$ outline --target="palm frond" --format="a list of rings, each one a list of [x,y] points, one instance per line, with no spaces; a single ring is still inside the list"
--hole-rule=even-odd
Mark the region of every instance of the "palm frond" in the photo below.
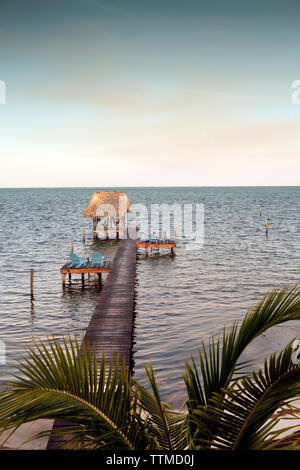
[[[274,436],[273,429],[277,423],[272,417],[275,411],[300,397],[300,367],[293,364],[291,360],[291,344],[277,356],[272,355],[269,360],[265,360],[264,369],[254,373],[234,383],[232,387],[223,390],[221,394],[215,394],[209,399],[208,404],[192,411],[189,417],[197,430],[194,436],[197,448],[211,448],[238,450],[250,450],[266,448],[274,442]],[[275,439],[279,438],[280,433],[287,430],[277,430]]]
[[[137,387],[138,391],[138,403],[142,410],[146,413],[147,427],[149,433],[154,443],[155,441],[158,449],[171,450],[185,449],[187,444],[186,427],[186,413],[178,412],[170,409],[167,403],[162,402],[160,396],[153,369],[151,363],[147,366],[145,366],[146,375],[148,382],[151,387],[152,393],[138,383]]]
[[[192,409],[198,406],[205,406],[210,398],[215,394],[219,394],[222,389],[227,387],[233,379],[236,372],[243,373],[244,367],[248,362],[242,363],[238,363],[239,358],[247,346],[256,338],[268,329],[272,327],[283,323],[287,321],[300,319],[300,289],[296,287],[279,290],[275,289],[261,300],[257,306],[249,311],[240,325],[236,321],[228,331],[224,327],[222,337],[216,340],[213,336],[206,347],[202,341],[200,350],[198,350],[199,360],[199,367],[196,363],[195,359],[191,357],[191,366],[187,361],[184,378],[188,394],[188,408]]]
[[[273,355],[265,362],[264,369],[252,374],[246,372],[245,367],[249,362],[240,362],[240,356],[251,341],[269,328],[290,320],[300,319],[300,290],[295,288],[272,291],[253,309],[248,312],[241,324],[236,321],[230,329],[225,328],[219,338],[211,337],[207,346],[202,342],[199,351],[199,366],[192,355],[190,362],[186,362],[184,378],[188,394],[188,413],[182,413],[171,409],[168,404],[162,402],[151,364],[145,369],[150,391],[131,378],[124,364],[120,365],[118,358],[111,357],[108,363],[103,355],[100,365],[97,364],[96,355],[84,341],[79,345],[77,339],[63,340],[62,344],[53,338],[29,348],[28,353],[19,364],[18,369],[21,374],[6,382],[7,389],[0,392],[0,428],[12,430],[24,423],[40,419],[55,419],[71,423],[67,428],[45,431],[39,435],[64,435],[63,444],[74,448],[97,449],[157,449],[170,450],[219,448],[224,449],[247,449],[270,448],[278,446],[294,446],[299,439],[299,431],[282,438],[280,430],[274,429],[275,423],[272,415],[277,409],[290,406],[291,401],[300,396],[300,368],[291,362],[291,344],[277,356]],[[287,426],[285,433],[293,431],[293,426]]]
[[[90,348],[83,343],[81,349],[76,338],[73,342],[69,337],[69,344],[64,338],[63,345],[53,338],[48,340],[46,344],[41,342],[34,348],[28,348],[28,357],[24,357],[18,366],[21,376],[14,376],[15,380],[6,382],[7,390],[0,392],[0,427],[4,429],[10,429],[27,422],[43,418],[60,420],[73,423],[78,425],[54,432],[71,435],[74,442],[80,443],[84,435],[85,444],[97,448],[132,449],[145,447],[145,435],[138,410],[134,408],[137,402],[133,395],[131,380],[124,364],[120,366],[117,358],[114,366],[113,356],[107,368],[104,354],[98,371],[95,352],[91,353]],[[50,434],[50,430],[45,433]]]

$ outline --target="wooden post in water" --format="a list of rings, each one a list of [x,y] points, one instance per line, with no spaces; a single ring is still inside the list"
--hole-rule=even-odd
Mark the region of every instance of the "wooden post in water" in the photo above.
[[[265,221],[266,231],[266,236],[268,236],[269,230],[269,223],[266,217]]]
[[[85,243],[86,239],[85,230],[83,230],[83,243]]]
[[[97,236],[96,232],[94,232],[94,229],[95,231],[97,224],[96,219],[97,218],[93,217],[93,236],[94,240],[98,237]]]
[[[73,254],[74,250],[74,240],[72,237],[71,251]]]
[[[30,269],[30,287],[31,299],[34,299],[34,269]]]
[[[260,212],[260,216],[264,215],[263,214],[263,210],[261,208]]]

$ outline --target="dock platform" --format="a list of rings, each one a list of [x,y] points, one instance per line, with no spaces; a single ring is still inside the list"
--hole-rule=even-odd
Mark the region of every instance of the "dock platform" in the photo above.
[[[111,263],[109,261],[105,261],[101,265],[93,263],[90,261],[79,267],[72,267],[73,263],[71,262],[66,263],[60,270],[62,277],[62,285],[65,286],[66,280],[66,275],[68,274],[70,280],[72,274],[81,274],[82,282],[84,282],[84,278],[85,274],[93,274],[98,275],[99,282],[101,279],[102,273],[107,273],[110,271],[110,267]]]
[[[137,240],[137,248],[145,248],[145,252],[147,256],[148,254],[149,248],[171,248],[171,253],[175,255],[175,252],[176,244],[174,240],[162,241],[160,241],[156,242],[158,243],[150,242],[150,240]]]

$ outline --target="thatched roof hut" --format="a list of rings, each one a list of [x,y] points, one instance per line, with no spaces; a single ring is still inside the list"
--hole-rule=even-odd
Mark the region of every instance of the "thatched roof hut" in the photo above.
[[[111,216],[122,217],[127,213],[132,211],[131,205],[129,200],[125,193],[120,191],[99,191],[93,194],[88,205],[84,211],[84,216],[96,218],[103,215],[105,211],[107,216]],[[112,208],[112,210],[109,209]]]

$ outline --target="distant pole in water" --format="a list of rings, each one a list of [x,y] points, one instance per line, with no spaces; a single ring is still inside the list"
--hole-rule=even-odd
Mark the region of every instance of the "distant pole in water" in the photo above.
[[[263,210],[261,208],[260,212],[260,216],[264,215],[263,214]]]
[[[34,297],[34,269],[30,269],[30,288],[31,298],[33,301]]]
[[[83,230],[83,242],[84,244],[86,240],[85,231],[86,230]]]
[[[265,221],[266,231],[266,236],[268,236],[269,228],[269,223],[266,217]]]
[[[74,250],[74,240],[72,237],[71,251],[73,254]]]

